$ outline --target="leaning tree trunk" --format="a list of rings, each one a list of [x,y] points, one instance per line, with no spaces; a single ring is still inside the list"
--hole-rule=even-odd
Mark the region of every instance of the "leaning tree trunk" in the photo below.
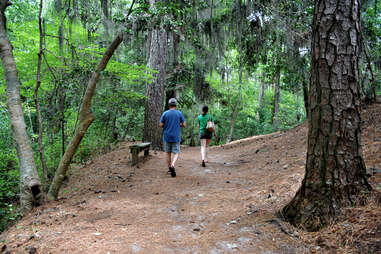
[[[96,69],[93,73],[88,83],[79,115],[79,122],[74,134],[61,160],[57,169],[48,193],[48,197],[51,201],[57,199],[59,191],[65,176],[73,157],[75,154],[79,146],[81,141],[85,134],[88,128],[94,120],[93,114],[91,110],[91,104],[92,98],[95,92],[97,82],[99,81],[102,72],[106,67],[110,59],[114,53],[117,48],[123,40],[123,33],[120,33],[114,40],[108,48],[103,57],[99,63]]]
[[[0,55],[4,68],[7,87],[7,102],[12,128],[13,135],[19,161],[20,171],[20,198],[22,213],[30,210],[40,202],[41,184],[39,176],[35,164],[33,152],[27,132],[20,97],[20,83],[11,44],[7,37],[5,23],[6,23],[5,10],[11,3],[6,0],[0,0]]]
[[[355,205],[361,196],[368,192],[371,188],[366,179],[366,168],[362,157],[361,136],[361,128],[358,57],[359,59],[359,45],[360,5],[359,0],[316,0],[315,4],[311,60],[311,81],[309,103],[309,126],[306,171],[302,185],[291,202],[285,206],[281,212],[285,218],[293,224],[311,231],[317,230],[331,222],[340,213],[342,208]]]
[[[75,154],[79,146],[81,141],[90,125],[94,120],[94,116],[91,110],[91,105],[92,99],[94,95],[97,83],[100,80],[101,72],[105,70],[110,59],[113,55],[115,51],[123,40],[124,32],[120,32],[110,45],[106,51],[103,56],[88,82],[83,100],[79,114],[79,122],[76,128],[73,136],[69,143],[56,171],[52,182],[49,189],[48,195],[48,199],[52,200],[56,200],[58,197],[59,191],[65,176],[73,157]],[[130,8],[127,17],[131,14],[132,10],[135,0],[133,0]]]
[[[148,61],[148,67],[157,72],[153,74],[153,81],[151,84],[147,84],[146,89],[146,96],[144,124],[143,135],[143,140],[151,143],[154,150],[162,150],[162,129],[159,125],[160,118],[162,113],[165,94],[166,70],[167,31],[162,28],[154,28],[151,32],[149,60]],[[151,0],[151,7],[154,6],[157,1]]]

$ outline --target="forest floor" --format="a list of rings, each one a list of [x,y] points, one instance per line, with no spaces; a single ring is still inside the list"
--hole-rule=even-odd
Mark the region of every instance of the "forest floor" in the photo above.
[[[164,152],[153,153],[136,167],[130,167],[128,143],[122,143],[113,151],[100,156],[84,166],[73,167],[68,181],[61,192],[59,201],[47,203],[36,209],[0,236],[0,253],[78,253],[105,254],[112,253],[183,254],[192,253],[205,254],[232,253],[381,253],[381,207],[371,200],[367,206],[347,209],[338,223],[327,227],[317,233],[309,233],[293,227],[275,215],[294,195],[300,185],[305,169],[307,125],[303,124],[288,131],[253,137],[212,148],[209,152],[210,161],[205,168],[201,167],[199,148],[184,147],[176,168],[177,178],[171,178],[167,173]],[[381,168],[381,105],[373,105],[364,109],[363,151],[367,167]],[[368,178],[374,189],[381,190],[381,173]]]

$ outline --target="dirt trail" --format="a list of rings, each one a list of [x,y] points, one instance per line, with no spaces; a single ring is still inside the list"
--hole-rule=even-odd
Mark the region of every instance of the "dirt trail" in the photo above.
[[[306,126],[302,125],[286,132],[250,138],[223,146],[210,148],[210,161],[206,168],[201,167],[199,148],[182,148],[182,153],[176,167],[177,177],[172,179],[167,173],[164,153],[154,153],[137,168],[132,168],[129,164],[128,144],[123,144],[116,150],[99,157],[87,166],[73,168],[69,181],[61,193],[62,199],[38,208],[2,236],[10,253],[29,253],[35,249],[40,253],[147,253],[180,254],[259,253],[329,253],[319,241],[315,241],[318,235],[297,230],[276,217],[275,213],[290,200],[300,185],[304,172],[306,144]],[[364,150],[373,166],[381,167],[381,162],[375,159],[381,148],[365,141],[369,148]],[[334,253],[346,253],[345,247],[337,246]],[[380,183],[379,178],[371,178],[375,187]],[[381,213],[378,209],[377,218],[381,218]],[[371,132],[378,137],[381,133]]]

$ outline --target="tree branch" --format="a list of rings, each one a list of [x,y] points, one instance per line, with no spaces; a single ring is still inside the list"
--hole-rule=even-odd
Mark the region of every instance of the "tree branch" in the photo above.
[[[88,82],[79,114],[79,122],[74,134],[61,160],[57,169],[48,193],[48,198],[51,200],[56,200],[63,181],[70,164],[87,130],[95,119],[91,109],[91,104],[96,88],[97,83],[101,76],[101,72],[105,70],[110,59],[113,55],[116,50],[123,40],[124,30],[118,34],[114,40],[107,49]],[[131,5],[130,10],[126,18],[127,20],[132,11],[132,8],[136,0],[134,0]]]

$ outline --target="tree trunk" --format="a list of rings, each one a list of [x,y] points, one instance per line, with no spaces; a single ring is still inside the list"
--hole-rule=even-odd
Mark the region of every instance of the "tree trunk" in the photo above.
[[[199,104],[200,109],[202,109],[202,106],[207,103],[210,97],[210,91],[209,86],[205,81],[205,74],[203,68],[206,66],[202,66],[201,59],[198,59],[194,64],[194,82],[193,91],[195,95],[197,103]],[[201,56],[201,50],[200,52],[199,50],[200,54],[196,54]]]
[[[197,119],[197,114],[196,114],[192,117],[193,118],[189,120],[191,120],[191,125],[189,139],[190,139],[189,146],[193,147],[196,146],[195,133],[195,128],[197,128],[197,122],[196,124],[198,117]],[[195,112],[194,110],[193,112]]]
[[[238,113],[238,111],[241,101],[241,97],[238,98],[231,115],[231,121],[230,125],[229,134],[226,140],[226,143],[230,143],[232,140],[234,128],[235,121],[237,117]]]
[[[124,129],[124,133],[121,139],[122,140],[124,141],[130,130],[130,129],[134,127],[134,117],[129,117],[129,118],[125,131]]]
[[[295,93],[296,97],[296,112],[297,110],[296,117],[296,122],[299,123],[302,117],[301,111],[300,108],[300,94],[301,90],[299,86],[297,86],[296,89]]]
[[[308,119],[309,113],[309,107],[308,96],[309,92],[308,85],[307,81],[303,78],[302,84],[303,88],[303,96],[304,104],[306,112],[306,116]]]
[[[103,19],[102,17],[103,23],[103,24],[105,32],[105,40],[107,45],[109,38],[109,7],[108,0],[101,0],[101,6],[103,14]]]
[[[6,24],[5,10],[11,3],[6,0],[0,0],[0,55],[3,65],[5,74],[7,89],[7,104],[11,122],[13,135],[19,161],[20,171],[20,197],[21,209],[23,213],[30,210],[40,202],[41,184],[37,171],[29,138],[26,131],[26,126],[20,98],[20,83],[11,44],[7,37],[5,24]]]
[[[261,76],[262,76],[260,89],[258,101],[258,109],[256,115],[256,119],[257,121],[261,121],[262,117],[262,107],[264,103],[264,98],[266,86],[264,78],[263,71]]]
[[[323,0],[316,0],[315,4],[311,59],[311,81],[309,103],[309,124],[306,171],[302,185],[291,202],[285,206],[281,212],[285,218],[293,224],[311,231],[317,230],[333,221],[335,216],[339,215],[342,208],[359,204],[360,200],[371,188],[366,179],[366,168],[362,157],[361,136],[360,97],[358,84],[359,80],[359,70],[358,66],[359,50],[360,5],[359,0],[337,0],[333,1]]]
[[[367,63],[367,67],[369,71],[371,76],[370,81],[370,91],[372,98],[369,98],[369,101],[373,103],[375,102],[377,98],[376,89],[377,84],[376,84],[373,70],[371,62],[371,59],[368,52],[367,46],[364,40],[362,39],[364,51],[366,57]],[[368,97],[368,93],[366,93],[367,98]]]
[[[172,32],[172,56],[170,61],[171,61],[170,65],[172,70],[172,73],[170,81],[172,81],[167,85],[166,89],[165,110],[169,109],[168,101],[172,98],[177,98],[177,92],[176,87],[178,80],[178,59],[179,51],[180,35],[173,31]]]
[[[65,125],[65,104],[66,94],[66,90],[62,83],[59,85],[61,85],[58,90],[59,94],[58,103],[58,111],[60,115],[60,120],[59,118],[60,123],[61,133],[61,145],[62,157],[64,154],[66,149],[65,148],[66,144]]]
[[[62,56],[63,56],[63,51],[64,39],[63,41],[64,33],[64,20],[62,12],[63,11],[63,7],[62,0],[56,0],[55,3],[55,7],[60,19],[60,24],[58,29],[58,33],[59,51],[59,55]]]
[[[117,126],[117,113],[116,111],[114,117],[113,115],[112,123],[112,127],[111,132],[112,142],[113,142],[117,141],[119,136]]]
[[[56,200],[58,197],[59,191],[65,176],[73,157],[78,149],[79,145],[87,130],[91,124],[94,120],[93,114],[91,110],[91,103],[96,87],[101,75],[101,72],[105,70],[110,59],[113,55],[115,51],[121,43],[123,39],[124,32],[120,32],[110,45],[103,56],[88,82],[81,106],[78,126],[77,126],[73,136],[61,160],[57,169],[54,177],[49,189],[48,195],[48,199],[52,200]],[[130,8],[126,18],[131,14],[135,1],[133,0]]]
[[[79,122],[74,134],[61,160],[57,169],[48,193],[48,198],[51,200],[56,200],[58,196],[59,190],[73,157],[78,149],[80,143],[88,128],[94,120],[93,114],[91,110],[91,101],[96,89],[96,85],[100,78],[101,73],[106,67],[110,59],[117,48],[123,40],[123,33],[120,33],[114,40],[105,53],[103,57],[100,61],[96,69],[88,82],[86,90],[80,112]]]
[[[148,67],[157,72],[153,74],[153,81],[151,84],[147,84],[146,89],[145,115],[144,120],[143,141],[151,142],[153,150],[162,150],[162,129],[159,125],[159,123],[163,108],[163,104],[165,96],[166,70],[167,31],[162,28],[154,28],[151,32],[151,41],[149,58],[148,63]],[[153,7],[158,0],[151,0],[151,8]]]
[[[277,131],[279,127],[279,110],[280,92],[280,68],[279,68],[276,75],[277,75],[276,78],[277,79],[275,83],[274,94],[274,100],[273,117],[273,126],[275,131]]]
[[[241,102],[242,98],[241,94],[242,80],[242,67],[240,67],[239,74],[239,84],[238,97],[235,105],[232,111],[231,118],[231,122],[230,127],[229,134],[227,138],[226,143],[230,143],[232,139],[233,135],[235,121],[238,115]]]
[[[47,189],[47,173],[48,169],[45,158],[45,155],[43,143],[43,127],[41,114],[38,96],[38,92],[41,85],[41,66],[43,50],[43,39],[42,20],[42,16],[43,0],[40,0],[39,7],[39,31],[40,35],[39,48],[37,68],[36,81],[36,85],[34,93],[34,101],[35,103],[38,122],[38,129],[39,127],[38,135],[38,139],[40,159],[41,161],[43,174],[42,181],[42,188],[45,192]]]

